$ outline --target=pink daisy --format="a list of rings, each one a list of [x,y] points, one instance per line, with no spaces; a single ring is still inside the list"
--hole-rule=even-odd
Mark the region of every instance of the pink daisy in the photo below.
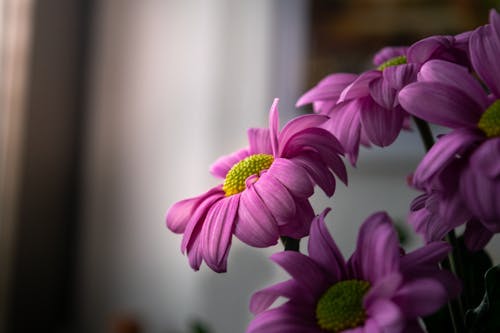
[[[280,236],[299,238],[307,236],[314,213],[308,199],[313,194],[314,185],[318,185],[327,195],[332,196],[336,186],[335,173],[345,184],[347,180],[346,168],[341,158],[343,148],[334,136],[326,130],[318,127],[328,118],[320,115],[308,115],[295,118],[289,122],[280,131],[276,98],[271,108],[269,129],[252,129],[248,131],[249,146],[230,155],[222,157],[211,166],[211,173],[215,176],[224,179],[223,183],[196,197],[183,200],[174,204],[168,211],[166,219],[167,226],[172,232],[184,234],[180,250],[187,253],[191,267],[197,271],[203,261],[216,272],[226,271],[228,254],[233,234],[246,244],[256,247],[267,247],[276,244]]]
[[[251,297],[250,308],[256,316],[247,328],[247,333],[276,333],[280,332],[301,333],[344,332],[354,333],[411,332],[424,332],[418,323],[419,317],[434,313],[451,298],[456,297],[461,289],[459,281],[448,271],[443,271],[438,268],[438,263],[445,258],[451,247],[444,242],[434,242],[407,254],[402,254],[392,222],[386,213],[381,212],[371,215],[360,228],[356,250],[346,262],[329,233],[324,221],[327,210],[313,220],[308,245],[308,256],[297,252],[287,251],[275,254],[270,258],[291,275],[291,279],[274,285],[257,292]],[[273,303],[280,297],[284,297],[287,301],[281,305],[272,308]]]

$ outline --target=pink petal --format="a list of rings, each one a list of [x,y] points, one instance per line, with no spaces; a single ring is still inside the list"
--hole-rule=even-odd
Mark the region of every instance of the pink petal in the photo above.
[[[447,243],[443,241],[435,241],[437,242],[432,242],[413,251],[401,257],[401,270],[403,273],[412,271],[416,267],[429,268],[433,268],[437,266],[439,262],[443,260],[451,250],[451,246]]]
[[[479,27],[470,35],[469,46],[471,57],[471,62],[475,70],[488,87],[497,98],[500,97],[500,78],[497,73],[500,73],[500,63],[498,60],[498,54],[500,54],[500,36],[498,33],[498,23],[491,25]],[[498,19],[492,18],[497,22],[498,22]],[[489,17],[491,19],[493,15]]]
[[[273,156],[277,156],[278,152],[278,145],[279,123],[279,118],[278,105],[279,99],[275,98],[269,112],[269,123],[270,135],[271,145],[273,153]]]
[[[474,252],[482,249],[488,244],[492,237],[493,237],[494,233],[489,230],[485,227],[477,220],[473,220],[466,223],[466,228],[464,232],[464,241],[466,246],[469,250]]]
[[[379,66],[388,61],[392,59],[397,57],[406,55],[407,51],[408,51],[408,47],[404,46],[389,46],[383,48],[376,53],[373,58],[373,63],[375,66]]]
[[[405,319],[399,308],[392,302],[388,300],[381,299],[374,302],[367,310],[368,315],[375,321],[379,328],[380,326],[381,332],[388,333],[400,333],[405,323]]]
[[[371,81],[369,85],[370,92],[370,96],[372,97],[374,102],[380,106],[387,109],[392,109],[395,104],[395,99],[398,92],[388,84],[390,83],[382,77],[380,77]],[[368,98],[363,98],[364,101]]]
[[[486,93],[477,80],[469,72],[467,68],[456,64],[441,60],[433,60],[426,63],[421,69],[419,73],[419,81],[424,82],[435,82],[456,88],[473,100],[478,104],[478,108],[474,109],[479,117],[489,104]]]
[[[187,249],[187,254],[190,266],[196,271],[198,271],[200,267],[203,260],[203,258],[201,248],[201,242],[198,232],[198,236],[193,240],[192,241],[188,250]]]
[[[448,134],[443,136],[434,144],[430,150],[424,157],[417,168],[414,175],[414,181],[417,186],[424,184],[449,165],[457,160],[457,156],[461,156],[478,142],[482,141],[483,139],[482,135],[475,130],[463,129],[457,129]]]
[[[391,299],[403,282],[403,277],[399,272],[395,272],[389,274],[378,281],[372,286],[364,297],[363,302],[364,307],[368,308],[375,302],[380,299]]]
[[[265,128],[252,128],[247,131],[247,134],[250,146],[249,149],[249,155],[258,154],[268,154],[272,155],[273,153],[272,149],[270,133],[269,129]]]
[[[298,252],[292,251],[284,251],[282,252],[273,254],[270,259],[279,265],[308,293],[314,297],[318,297],[332,284],[333,280],[330,276],[326,275],[317,263],[307,256]]]
[[[265,204],[257,194],[252,186],[241,193],[238,214],[238,219],[234,231],[235,236],[248,245],[256,247],[266,247],[274,245],[277,243],[279,236],[277,223]]]
[[[301,286],[297,284],[296,280],[289,280],[271,286],[256,292],[252,296],[250,302],[250,311],[254,314],[258,314],[264,311],[270,307],[279,297],[285,297],[289,299],[296,297],[296,295],[303,295],[310,298],[308,294],[304,291],[301,291]],[[312,298],[310,301],[313,302]]]
[[[290,310],[290,307],[286,305],[260,313],[254,318],[247,328],[246,333],[281,333],[285,332],[290,333],[320,333],[324,332],[317,326],[313,316],[308,316],[303,314],[302,311],[298,311]]]
[[[216,177],[224,179],[231,168],[236,164],[244,159],[250,155],[248,148],[244,148],[234,153],[229,155],[223,156],[216,160],[210,167],[210,173]]]
[[[202,241],[203,257],[208,266],[216,272],[225,272],[227,265],[227,258],[231,244],[233,227],[236,219],[236,215],[238,210],[239,200],[238,196],[234,195],[221,200],[212,206],[207,215],[207,217],[201,233]]]
[[[295,216],[296,209],[293,197],[284,185],[274,177],[270,172],[266,172],[260,177],[258,181],[254,183],[254,188],[256,192],[268,208],[272,215],[276,218],[280,217],[283,218],[289,218]]]
[[[364,131],[371,142],[377,146],[384,147],[389,145],[394,142],[401,131],[405,114],[398,108],[387,109],[367,99],[363,101],[363,106],[360,111],[361,121]]]
[[[346,263],[341,253],[330,234],[325,224],[324,218],[330,209],[325,209],[322,214],[316,217],[313,221],[311,227],[310,236],[308,244],[308,251],[309,257],[313,259],[317,263],[327,272],[334,281],[334,283],[344,278],[346,274]]]
[[[396,66],[391,66],[383,70],[383,80],[387,81],[388,85],[394,89],[399,91],[405,86],[411,83],[416,81],[417,79],[418,66],[415,64],[404,64]]]
[[[424,316],[429,315],[437,311],[441,306],[447,302],[448,295],[445,289],[441,283],[433,279],[419,279],[413,281],[407,282],[397,293],[393,298],[393,301],[400,306],[399,307],[406,317],[411,318],[416,318],[420,316]]]
[[[461,89],[438,82],[417,82],[408,85],[400,91],[398,98],[401,105],[407,112],[413,115],[432,123],[453,128],[468,127],[474,129],[479,119],[480,114],[483,110],[479,104],[468,96]]]
[[[314,211],[311,205],[307,199],[296,199],[295,206],[296,204],[296,215],[292,218],[284,220],[278,220],[279,230],[280,235],[285,236],[291,237],[296,239],[300,239],[305,236],[309,235],[310,228],[311,222],[314,217]]]
[[[317,101],[326,100],[330,100],[337,101],[343,89],[352,82],[357,76],[356,74],[340,73],[335,73],[328,76],[321,80],[318,84],[303,95],[299,99],[296,104],[297,108],[298,107]]]
[[[322,125],[328,118],[328,117],[320,115],[309,114],[305,115],[299,116],[293,119],[286,124],[283,128],[279,135],[279,141],[280,145],[286,145],[290,138],[303,130],[313,127],[318,127]]]
[[[336,181],[334,176],[329,170],[327,166],[322,163],[318,163],[315,158],[320,158],[319,154],[312,152],[308,154],[302,154],[292,159],[295,163],[305,169],[306,171],[312,179],[328,196],[332,196],[334,194],[336,186]]]
[[[314,189],[309,177],[304,168],[292,160],[281,158],[276,158],[267,173],[278,180],[282,184],[296,197],[310,197],[313,193]]]
[[[378,70],[372,70],[363,73],[353,82],[348,86],[344,89],[338,101],[338,103],[361,97],[365,97],[369,95],[369,85],[371,81],[382,76],[382,72]]]

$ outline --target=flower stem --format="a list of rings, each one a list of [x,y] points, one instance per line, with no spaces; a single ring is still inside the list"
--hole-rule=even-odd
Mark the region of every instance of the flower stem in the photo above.
[[[300,252],[300,239],[295,239],[290,237],[284,236],[282,236],[281,239],[285,251],[295,251]]]
[[[454,275],[463,280],[463,275],[459,266],[460,264],[461,255],[454,229],[452,230],[445,237],[446,241],[452,246],[452,250],[448,255],[447,261],[450,270]],[[450,314],[450,316],[455,333],[459,333],[464,332],[464,311],[460,295],[456,299],[448,302],[448,307]],[[415,116],[413,118],[416,124],[426,151],[427,152],[430,150],[434,143],[432,132],[427,122]],[[456,253],[457,258],[454,257]],[[457,263],[457,259],[459,259]]]

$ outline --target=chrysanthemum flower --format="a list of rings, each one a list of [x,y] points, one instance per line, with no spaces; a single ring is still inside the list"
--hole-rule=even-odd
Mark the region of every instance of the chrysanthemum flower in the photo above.
[[[463,34],[455,37],[449,36],[435,36],[424,39],[414,44],[410,47],[387,47],[378,52],[374,57],[373,61],[377,69],[367,71],[359,75],[343,73],[329,75],[301,97],[297,102],[297,106],[313,103],[313,108],[316,113],[328,115],[331,119],[322,126],[332,132],[344,146],[352,164],[356,164],[360,144],[367,146],[374,145],[384,147],[393,143],[402,129],[409,129],[409,118],[397,99],[397,95],[401,88],[416,80],[416,75],[421,65],[430,59],[444,59],[464,64],[466,58],[464,49],[468,35]]]
[[[460,283],[451,273],[438,269],[438,263],[445,258],[451,248],[446,242],[434,242],[407,254],[403,254],[399,246],[397,234],[388,215],[382,212],[371,215],[360,227],[356,250],[346,263],[323,221],[327,210],[313,220],[308,245],[308,256],[297,252],[286,251],[272,255],[271,259],[291,275],[291,279],[274,285],[257,292],[251,298],[250,309],[256,316],[247,329],[247,333],[257,333],[292,332],[296,333],[347,332],[351,333],[414,332],[423,332],[418,323],[418,318],[434,313],[449,299],[457,296],[460,291]],[[288,301],[273,308],[273,303],[280,297],[284,297]]]
[[[441,137],[423,159],[415,171],[414,180],[416,186],[430,193],[436,189],[448,197],[452,191],[459,192],[460,197],[473,217],[482,222],[473,229],[481,233],[480,238],[500,232],[500,75],[500,61],[498,57],[500,53],[500,15],[493,9],[490,13],[490,24],[478,28],[470,34],[470,54],[472,67],[481,83],[465,68],[455,64],[438,60],[432,60],[424,65],[419,74],[418,81],[404,88],[399,95],[400,102],[409,113],[433,123],[451,128],[451,132]],[[450,219],[436,219],[436,223],[443,223],[451,230],[456,223],[463,224],[465,220],[454,221]]]
[[[280,132],[276,98],[271,108],[269,129],[252,129],[248,131],[249,146],[231,155],[221,157],[210,169],[214,176],[224,179],[223,183],[196,197],[183,200],[173,205],[168,211],[166,221],[168,228],[174,232],[184,234],[180,250],[187,253],[191,267],[197,271],[204,260],[214,271],[221,272],[226,270],[227,258],[233,234],[246,244],[256,247],[266,247],[276,244],[280,236],[299,238],[307,236],[314,213],[308,199],[313,193],[314,185],[318,185],[329,196],[333,195],[336,185],[335,174],[346,184],[347,175],[344,163],[340,157],[343,153],[343,148],[334,136],[324,129],[318,127],[328,118],[320,115],[305,115],[291,120]]]

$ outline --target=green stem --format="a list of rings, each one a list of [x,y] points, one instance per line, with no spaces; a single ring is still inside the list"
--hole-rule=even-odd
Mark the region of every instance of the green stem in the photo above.
[[[452,251],[449,252],[448,259],[450,270],[454,275],[463,280],[463,275],[458,266],[460,263],[460,248],[457,243],[457,239],[454,230],[451,230],[446,236],[446,240],[452,247]],[[456,299],[448,302],[448,307],[453,327],[455,333],[460,333],[465,331],[464,324],[464,312],[461,298],[459,295]],[[432,132],[427,122],[415,116],[413,118],[416,124],[426,151],[427,152],[430,150],[434,143]],[[458,262],[454,256],[454,252],[457,256]]]
[[[300,252],[300,239],[295,239],[290,237],[284,236],[280,237],[284,247],[285,252],[286,251],[295,251]]]

